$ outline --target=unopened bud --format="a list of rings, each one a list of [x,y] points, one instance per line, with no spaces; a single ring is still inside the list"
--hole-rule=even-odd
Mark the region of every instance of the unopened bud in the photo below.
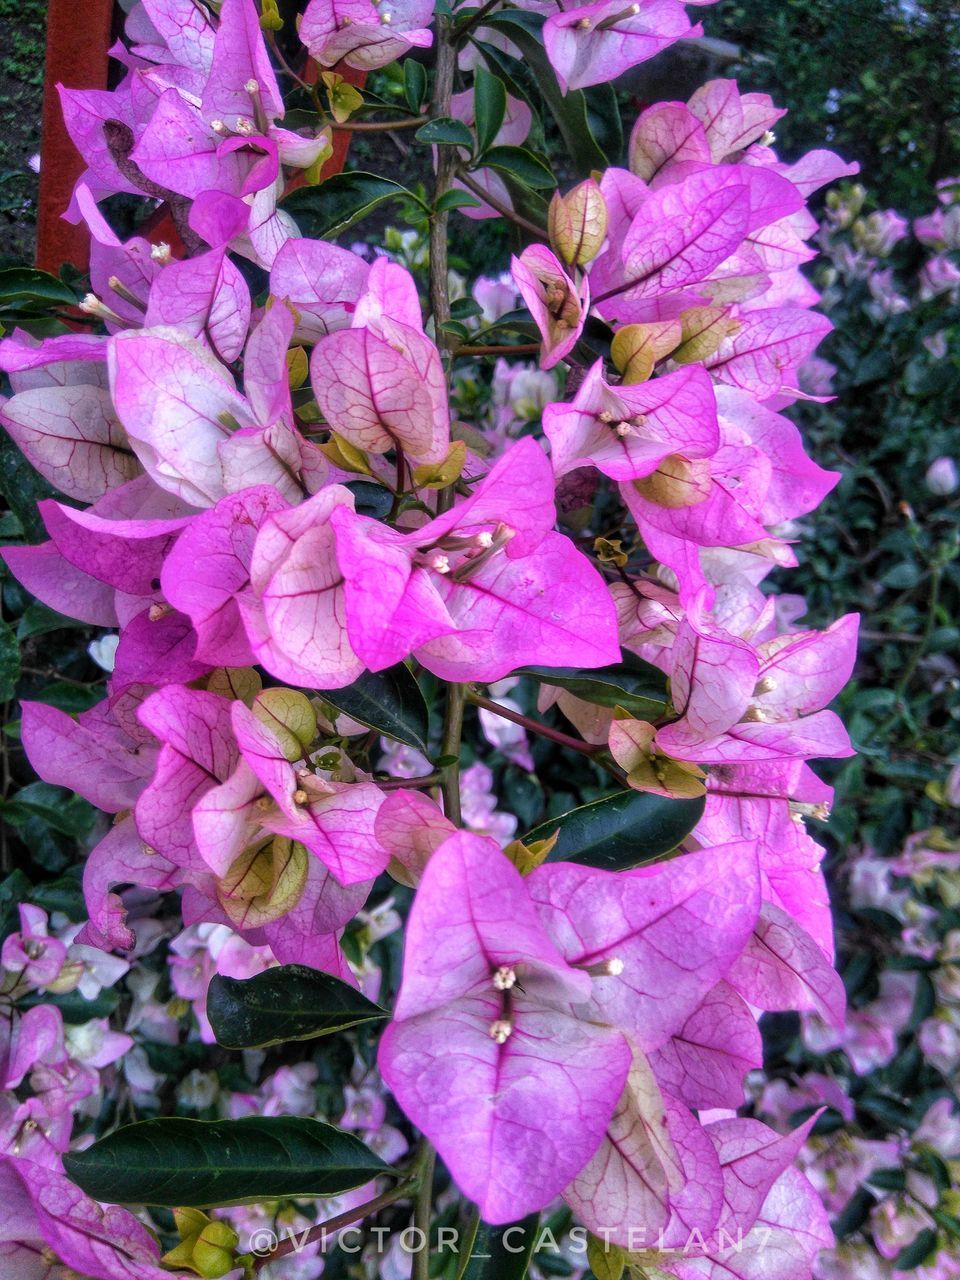
[[[588,178],[563,196],[556,192],[550,204],[548,214],[548,229],[551,246],[561,259],[569,265],[585,265],[592,261],[601,250],[607,232],[608,214],[604,197],[598,182]]]
[[[941,456],[934,461],[927,470],[925,476],[925,482],[928,489],[932,494],[939,496],[947,496],[953,493],[958,487],[960,480],[957,467],[954,459],[948,456]]]
[[[227,131],[225,123],[220,118],[216,118],[210,121],[210,127],[212,131],[218,134],[225,134]]]
[[[244,88],[245,92],[252,96],[260,93],[260,87],[258,81],[252,78],[245,83]]]
[[[493,534],[488,531],[483,531],[477,535],[477,544],[482,548],[488,548],[492,546],[494,541]]]
[[[151,622],[157,622],[171,612],[171,606],[166,603],[159,602],[151,605],[148,611],[148,620]]]
[[[151,246],[151,259],[156,262],[162,265],[168,264],[172,259],[172,253],[170,245],[165,242],[161,242]]]
[[[238,118],[236,124],[236,131],[239,135],[247,137],[253,136],[256,132],[256,128],[252,121],[242,118]]]
[[[451,569],[449,558],[444,554],[440,553],[436,553],[430,557],[429,565],[432,569],[441,574],[448,574]]]
[[[306,805],[309,798],[307,792],[302,789],[297,789],[293,795],[293,799],[294,803],[300,806]]]
[[[489,1033],[491,1038],[499,1045],[505,1044],[512,1034],[513,1030],[513,1026],[509,1021],[501,1019],[494,1022],[490,1027]]]

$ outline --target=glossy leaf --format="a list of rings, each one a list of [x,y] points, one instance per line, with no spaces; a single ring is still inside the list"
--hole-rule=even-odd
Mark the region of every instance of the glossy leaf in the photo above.
[[[58,305],[76,305],[77,299],[76,294],[56,277],[44,271],[26,267],[11,267],[0,271],[0,308],[10,308],[20,310],[52,307]]]
[[[551,170],[539,156],[523,147],[503,145],[490,148],[483,157],[483,166],[495,169],[522,185],[536,190],[556,187],[556,180]]]
[[[503,123],[506,110],[506,91],[502,81],[485,69],[482,65],[478,65],[475,71],[474,86],[474,113],[478,150],[482,154],[492,145]]]
[[[528,667],[520,669],[520,674],[530,675],[545,684],[562,688],[589,702],[606,707],[620,706],[639,718],[656,716],[662,713],[666,702],[665,678],[659,670],[624,650],[621,663],[603,668],[584,670],[570,668]]]
[[[335,175],[318,185],[298,189],[285,198],[281,207],[294,218],[304,235],[315,238],[331,238],[337,236],[389,200],[404,198],[415,198],[409,190],[397,182],[367,172],[351,172]]]
[[[288,965],[270,969],[249,979],[239,980],[221,975],[213,976],[207,994],[207,1015],[219,1044],[228,1049],[260,1048],[291,1041],[301,1041],[335,1033],[358,1024],[387,1017],[387,1013],[355,989],[332,975],[300,965]]]
[[[426,96],[428,84],[428,80],[426,71],[422,64],[413,58],[407,58],[404,63],[404,94],[408,105],[412,112],[419,112]]]
[[[208,1122],[169,1116],[121,1127],[84,1150],[66,1155],[63,1164],[69,1177],[95,1199],[102,1202],[196,1207],[237,1204],[302,1195],[336,1196],[391,1170],[357,1138],[319,1121],[298,1117],[249,1117],[238,1120]]]
[[[472,151],[473,138],[469,128],[461,121],[448,117],[439,117],[430,121],[417,130],[415,137],[417,141],[423,143],[461,146]]]
[[[702,816],[705,800],[674,800],[651,794],[625,791],[582,806],[545,822],[523,837],[525,844],[545,839],[558,832],[557,843],[548,855],[547,862],[569,861],[613,871],[631,868],[671,851],[686,837]]]
[[[611,161],[598,144],[591,130],[587,98],[580,89],[563,94],[544,50],[541,32],[544,21],[544,15],[517,10],[509,10],[489,15],[484,24],[508,36],[521,50],[525,63],[533,74],[545,101],[556,121],[576,171],[586,174],[597,168],[606,168]]]
[[[524,1280],[537,1243],[539,1215],[533,1214],[519,1222],[495,1227],[481,1221],[471,1247],[470,1256],[460,1280]]]
[[[360,723],[423,752],[428,752],[428,709],[416,680],[404,664],[398,665],[380,673],[366,672],[354,683],[341,689],[324,691],[322,697],[334,707]]]

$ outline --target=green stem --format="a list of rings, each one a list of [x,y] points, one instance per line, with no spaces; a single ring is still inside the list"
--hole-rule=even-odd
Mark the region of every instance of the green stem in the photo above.
[[[436,1153],[432,1145],[423,1137],[421,1141],[420,1181],[414,1209],[414,1227],[423,1234],[414,1236],[415,1243],[423,1240],[423,1247],[417,1249],[413,1256],[412,1280],[429,1280],[430,1272],[429,1236],[432,1212],[432,1192]]]
[[[544,240],[547,236],[546,229],[532,222],[516,212],[489,192],[484,189],[462,168],[457,171],[457,176],[460,182],[470,191],[502,216],[533,235],[539,240]]]
[[[450,682],[447,686],[445,715],[440,756],[451,759],[449,763],[442,766],[440,783],[446,817],[457,826],[461,824],[460,769],[460,752],[465,706],[467,699],[467,686]]]

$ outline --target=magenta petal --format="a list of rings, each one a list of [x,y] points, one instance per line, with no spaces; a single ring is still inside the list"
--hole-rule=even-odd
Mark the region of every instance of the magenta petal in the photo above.
[[[208,674],[213,664],[195,659],[198,638],[188,617],[174,610],[169,610],[154,618],[152,605],[134,617],[122,630],[115,657],[114,678],[122,684],[186,684]]]
[[[725,982],[720,982],[708,993],[675,1034],[650,1055],[650,1062],[658,1081],[664,1090],[693,1108],[739,1108],[744,1102],[744,1075],[762,1065],[762,1043],[756,1020],[737,993]]]
[[[83,874],[83,892],[89,919],[76,938],[76,942],[109,950],[129,951],[135,945],[135,934],[126,922],[126,910],[119,895],[111,890],[123,884],[166,890],[176,887],[182,873],[155,850],[146,848],[133,820],[129,817],[117,823],[86,857]]]
[[[734,1236],[739,1232],[746,1233],[752,1227],[773,1184],[792,1164],[816,1120],[816,1114],[787,1135],[782,1135],[756,1120],[737,1118],[715,1122],[705,1128],[717,1151],[723,1173],[724,1205],[717,1228]]]
[[[523,985],[551,991],[555,997],[568,1000],[584,1000],[591,989],[588,976],[569,967],[545,931],[528,896],[523,878],[492,839],[459,832],[443,842],[430,859],[421,882],[407,926],[403,981],[394,1014],[399,1021],[436,1009],[458,997],[490,988],[490,974],[500,966],[522,967],[530,975]]]
[[[627,1030],[643,1052],[653,1051],[680,1031],[687,1019],[736,960],[754,929],[759,902],[759,880],[753,843],[743,842],[684,856],[655,869],[610,873],[561,862],[543,865],[528,877],[529,889],[547,931],[569,963],[593,965],[612,960],[622,962],[622,972],[596,978],[590,1003],[599,1018]]]
[[[23,391],[7,400],[0,411],[0,419],[20,449],[43,476],[62,492],[81,501],[92,502],[108,490],[134,478],[141,469],[113,412],[108,393],[103,388],[83,384],[56,388],[49,387]]]
[[[251,488],[222,499],[215,507],[198,515],[192,520],[164,561],[160,579],[165,597],[174,607],[190,617],[197,634],[196,658],[218,665],[235,666],[252,665],[253,658],[237,604],[238,595],[250,592],[250,566],[257,532],[269,515],[286,509],[286,504],[272,487]]]
[[[246,88],[247,82],[256,81],[263,108],[269,118],[283,116],[283,101],[275,77],[259,23],[259,15],[254,0],[225,0],[219,11],[219,22],[214,40],[209,75],[203,92],[203,111],[206,119],[219,118],[233,128],[238,117],[253,123],[255,116],[251,95]]]
[[[710,161],[710,148],[702,125],[688,107],[678,102],[662,102],[649,107],[640,114],[631,133],[628,150],[630,171],[649,183],[672,164],[689,160]]]
[[[666,1226],[670,1217],[670,1192],[683,1186],[683,1173],[669,1133],[663,1099],[644,1057],[635,1054],[625,1088],[598,1148],[588,1163],[564,1191],[564,1199],[580,1220],[598,1237],[627,1247],[642,1233],[645,1242],[651,1242]]]
[[[198,341],[164,326],[151,330],[125,331],[111,339],[109,362],[111,389],[116,410],[143,465],[157,484],[196,506],[205,507],[213,504],[224,492],[216,444],[229,436],[232,422],[240,426],[253,425],[249,410],[237,392],[230,374]]]
[[[838,1028],[843,1026],[846,1004],[843,983],[813,939],[775,904],[768,901],[762,904],[755,933],[741,956],[728,973],[727,979],[749,1003],[762,1009],[779,1010],[795,1009],[816,1010],[827,1021]]]
[[[463,997],[444,1007],[389,1026],[380,1041],[379,1060],[382,1076],[403,1108],[437,1148],[463,1193],[477,1203],[484,1221],[503,1224],[543,1207],[567,1185],[595,1151],[621,1093],[630,1063],[630,1050],[624,1038],[612,1029],[592,1027],[567,1014],[516,1002],[513,1033],[502,1047],[490,1036],[490,1027],[499,1016],[499,1002],[490,995]]]
[[[119,730],[95,722],[84,724],[90,713],[78,722],[53,706],[23,700],[21,734],[24,749],[37,771],[48,782],[75,790],[99,808],[109,812],[120,812],[131,807],[151,775],[156,752],[131,740]]]
[[[437,576],[436,588],[458,630],[417,648],[418,661],[443,679],[494,681],[522,665],[598,667],[619,661],[615,608],[607,587],[597,571],[564,535],[552,532],[546,535],[532,555],[515,560],[498,555],[462,581]]]
[[[327,242],[293,237],[282,247],[274,260],[270,275],[270,291],[275,297],[288,299],[298,314],[296,335],[301,340],[315,343],[326,334],[349,326],[358,301],[366,286],[370,268],[358,255]]]
[[[33,546],[11,546],[0,548],[0,554],[12,574],[29,592],[51,608],[67,616],[95,626],[114,627],[118,624],[114,588],[77,568],[64,558],[53,540]]]
[[[367,452],[384,453],[399,445],[409,457],[419,461],[438,460],[445,455],[449,440],[449,423],[444,380],[437,350],[422,333],[403,325],[394,325],[390,335],[380,336],[368,328],[342,329],[322,339],[315,347],[310,361],[312,386],[326,421],[352,444]]]
[[[151,288],[148,307],[144,321],[146,326],[175,325],[187,336],[199,339],[207,337],[223,360],[229,362],[236,360],[242,351],[251,315],[251,302],[249,289],[241,273],[220,247],[207,253],[169,264],[160,272]]]
[[[572,8],[549,17],[544,27],[543,38],[548,57],[564,92],[609,81],[650,58],[682,37],[702,34],[702,29],[691,27],[683,6],[674,0],[650,0],[635,9],[623,8],[617,0],[600,0],[600,2]]]

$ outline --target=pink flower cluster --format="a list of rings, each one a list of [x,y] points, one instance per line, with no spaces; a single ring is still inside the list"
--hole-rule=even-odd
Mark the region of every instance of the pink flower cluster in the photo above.
[[[290,170],[316,165],[328,140],[289,132],[253,0],[224,0],[217,24],[189,0],[141,0],[129,18],[124,81],[111,93],[63,92],[68,124],[89,168],[71,206],[94,235],[92,314],[109,333],[3,340],[0,357],[13,389],[0,417],[32,464],[74,503],[41,503],[48,542],[3,550],[15,577],[53,609],[120,634],[106,699],[75,718],[41,702],[23,704],[22,743],[42,778],[74,789],[116,820],[85,862],[83,946],[129,952],[135,939],[118,886],[180,891],[185,925],[226,927],[271,962],[307,964],[357,983],[339,940],[385,869],[418,889],[408,922],[402,987],[378,1056],[384,1080],[490,1223],[508,1222],[563,1196],[583,1223],[676,1277],[802,1276],[831,1234],[812,1186],[791,1166],[810,1125],[785,1136],[738,1116],[745,1072],[761,1064],[758,1012],[801,1008],[839,1027],[845,1013],[818,847],[802,826],[832,795],[806,762],[852,753],[845,729],[828,707],[853,668],[858,619],[849,615],[822,632],[800,628],[797,601],[760,590],[771,570],[794,564],[790,522],[812,511],[838,479],[813,463],[783,409],[799,397],[798,370],[830,327],[799,268],[812,257],[807,194],[852,169],[825,151],[786,166],[771,148],[774,104],[725,80],[641,114],[630,137],[629,169],[612,169],[553,202],[548,245],[532,244],[513,261],[513,278],[542,336],[542,369],[569,365],[565,389],[543,409],[543,430],[490,452],[453,432],[444,359],[424,323],[415,278],[399,264],[302,237],[276,201]],[[424,788],[384,788],[350,756],[351,723],[333,722],[321,695],[407,661],[447,683],[491,685],[525,666],[593,669],[619,664],[624,647],[668,676],[670,705],[650,722],[561,693],[558,705],[587,743],[604,745],[628,787],[666,797],[705,798],[705,811],[679,858],[619,873],[551,861],[521,876],[489,811],[461,832]],[[692,30],[676,0],[602,1],[549,16],[544,45],[565,87],[603,81]],[[430,40],[431,5],[311,0],[299,33],[318,62],[377,67]],[[582,470],[620,502],[633,546],[621,562],[556,528]],[[165,198],[176,214],[189,257],[173,261],[168,246],[115,237],[96,203],[117,190]],[[68,1264],[91,1276],[155,1275],[134,1220],[111,1209],[97,1229],[135,1262],[97,1261],[38,1230]],[[588,316],[612,330],[611,356],[585,365],[575,353]],[[234,254],[269,272],[269,297],[255,305]],[[75,1190],[25,1181],[38,1215]],[[358,475],[388,498],[383,519],[359,508]]]

